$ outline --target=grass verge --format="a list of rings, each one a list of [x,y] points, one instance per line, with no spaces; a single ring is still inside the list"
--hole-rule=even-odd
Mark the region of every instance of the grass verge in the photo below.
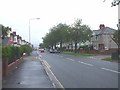
[[[97,56],[94,54],[84,53],[80,53],[68,52],[67,53],[66,51],[62,53],[65,54],[77,56]]]
[[[119,60],[112,60],[112,58],[110,57],[109,57],[102,59],[102,60],[114,62],[119,62]],[[120,58],[120,57],[119,56],[119,58]]]
[[[112,62],[112,61],[111,57],[108,57],[101,60],[110,61]]]

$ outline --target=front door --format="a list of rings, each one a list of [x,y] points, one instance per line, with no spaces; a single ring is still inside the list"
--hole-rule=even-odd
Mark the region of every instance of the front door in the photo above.
[[[105,50],[104,44],[99,44],[99,50],[101,51]]]

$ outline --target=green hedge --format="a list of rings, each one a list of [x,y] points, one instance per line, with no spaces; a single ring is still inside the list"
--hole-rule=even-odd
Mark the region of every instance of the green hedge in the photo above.
[[[25,54],[30,55],[31,51],[32,53],[32,48],[28,45],[23,45],[21,46],[23,53],[27,53]]]
[[[0,45],[0,61],[2,58],[2,45]]]
[[[21,57],[22,57],[23,53],[26,53],[27,55],[31,55],[30,54],[32,50],[32,48],[28,45],[23,45],[19,47],[15,46],[2,46],[2,59],[5,60],[3,59],[8,59],[8,63],[12,63],[13,62]]]

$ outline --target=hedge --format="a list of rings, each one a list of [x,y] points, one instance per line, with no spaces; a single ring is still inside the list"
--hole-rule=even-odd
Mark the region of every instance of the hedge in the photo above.
[[[23,53],[26,53],[27,55],[31,55],[30,54],[32,50],[32,48],[28,45],[23,45],[19,47],[15,46],[2,46],[2,58],[3,60],[8,59],[8,63],[12,63],[13,62],[21,57],[22,57]]]
[[[0,45],[0,61],[2,58],[2,45]]]

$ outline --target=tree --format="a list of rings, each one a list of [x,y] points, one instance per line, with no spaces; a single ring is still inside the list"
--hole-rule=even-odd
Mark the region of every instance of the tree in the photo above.
[[[69,26],[65,24],[59,23],[58,25],[51,28],[49,34],[48,32],[44,38],[43,36],[43,45],[49,48],[51,47],[52,49],[54,45],[55,49],[57,48],[56,45],[59,44],[60,44],[60,50],[62,50],[62,43],[67,41],[68,40],[67,35],[68,37],[68,32]]]
[[[120,45],[119,38],[120,40],[120,30],[117,30],[113,35],[113,36],[112,40],[118,45]]]
[[[11,31],[11,28],[3,26],[2,27],[2,39],[3,39],[8,35],[8,31]]]
[[[88,25],[84,25],[80,24],[82,23],[82,20],[81,19],[77,19],[74,23],[73,26],[70,27],[69,25],[60,23],[58,25],[51,28],[49,34],[48,32],[44,38],[43,36],[43,45],[48,48],[51,48],[49,47],[53,48],[53,45],[56,49],[56,45],[59,44],[60,44],[60,49],[61,51],[63,47],[62,46],[63,42],[64,43],[74,42],[75,44],[75,53],[77,50],[77,43],[81,42],[85,42],[90,39],[90,37],[92,33],[92,32],[89,27]]]
[[[119,5],[120,4],[120,0],[113,0],[113,2],[111,2],[112,7],[115,6]],[[102,1],[105,2],[107,0]]]
[[[40,43],[39,45],[39,49],[44,48],[45,48],[45,44],[44,43]]]
[[[113,6],[119,5],[120,1],[120,0],[115,0],[111,3],[112,5]]]
[[[60,51],[62,51],[62,44],[63,42],[67,42],[68,38],[67,39],[68,35],[69,26],[65,24],[59,23],[56,27],[56,38],[58,43],[60,43]]]
[[[73,27],[71,27],[71,33],[70,31],[71,35],[71,39],[75,44],[75,54],[77,51],[77,45],[80,41],[81,44],[83,41],[83,43],[90,39],[90,37],[92,33],[92,32],[89,27],[88,25],[82,25],[82,19],[77,19],[73,25]]]
[[[112,40],[117,44],[118,48],[118,54],[120,54],[120,29],[118,29],[114,34]],[[118,58],[119,58],[119,57],[118,56]]]

